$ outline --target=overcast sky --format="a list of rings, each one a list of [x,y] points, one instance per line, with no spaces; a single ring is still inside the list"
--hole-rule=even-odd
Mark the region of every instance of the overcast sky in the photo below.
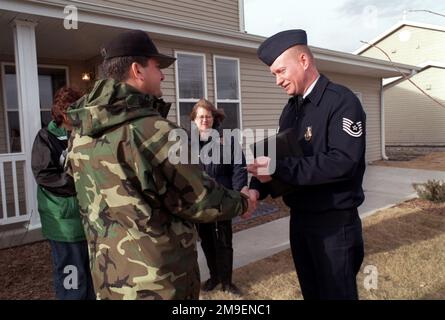
[[[283,30],[292,29],[305,29],[308,34],[309,45],[340,51],[352,52],[361,46],[360,40],[369,41],[373,39],[395,24],[402,20],[404,10],[428,10],[445,15],[445,0],[439,0],[314,0],[310,1],[292,0],[244,0],[245,18],[245,28],[248,33],[260,35],[269,36]],[[407,20],[430,24],[445,26],[445,17],[423,12],[408,12],[406,16]]]

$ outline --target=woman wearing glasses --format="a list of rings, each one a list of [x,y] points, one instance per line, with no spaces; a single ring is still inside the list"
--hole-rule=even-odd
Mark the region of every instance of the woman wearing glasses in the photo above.
[[[230,142],[230,148],[224,148],[223,138],[220,135],[220,126],[225,117],[223,112],[215,108],[212,103],[202,98],[195,104],[190,115],[190,118],[197,128],[199,132],[200,159],[201,165],[207,174],[208,174],[218,182],[227,188],[239,191],[247,184],[247,172],[245,168],[246,164],[245,158],[239,145],[236,146],[241,150],[240,157],[236,157],[235,146],[235,139],[232,138]],[[232,283],[233,256],[232,237],[232,220],[224,220],[216,222],[199,224],[198,229],[202,248],[205,255],[210,274],[210,278],[204,283],[202,291],[212,291],[217,285],[221,283],[223,291],[229,292],[236,295],[241,295],[239,288]],[[220,155],[217,160],[211,154],[213,149],[210,143],[217,143],[216,147],[220,149]],[[223,158],[224,152],[230,151],[230,163],[224,164]],[[203,155],[208,156],[207,160],[212,159],[212,161],[204,161]],[[217,130],[218,136],[215,130],[211,135],[212,129]],[[215,134],[219,141],[215,141]],[[206,145],[205,152],[201,152]]]

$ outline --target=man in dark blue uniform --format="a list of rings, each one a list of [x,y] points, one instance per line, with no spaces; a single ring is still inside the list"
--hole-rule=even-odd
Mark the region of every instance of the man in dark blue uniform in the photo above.
[[[312,53],[307,45],[307,37],[304,30],[287,30],[279,33],[265,40],[257,51],[258,57],[269,66],[272,73],[276,78],[276,84],[281,87],[291,96],[281,115],[279,122],[279,131],[294,128],[304,156],[300,158],[286,158],[276,161],[276,169],[272,174],[269,170],[271,159],[266,157],[257,158],[254,163],[248,166],[248,170],[253,176],[249,187],[256,190],[257,198],[262,199],[268,195],[269,182],[273,179],[295,186],[295,190],[283,196],[283,200],[290,209],[290,241],[293,258],[304,299],[358,299],[356,277],[362,263],[364,254],[361,221],[358,215],[357,207],[364,201],[362,182],[365,169],[365,123],[366,117],[360,102],[353,92],[346,87],[333,83],[317,71]]]

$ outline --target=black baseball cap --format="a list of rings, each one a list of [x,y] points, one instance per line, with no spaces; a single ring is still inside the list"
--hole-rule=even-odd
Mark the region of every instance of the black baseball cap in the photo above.
[[[161,69],[169,67],[176,59],[176,58],[159,53],[154,43],[146,32],[139,30],[134,30],[122,33],[117,36],[101,49],[101,53],[105,60],[117,57],[132,56],[139,56],[155,58],[159,61]]]

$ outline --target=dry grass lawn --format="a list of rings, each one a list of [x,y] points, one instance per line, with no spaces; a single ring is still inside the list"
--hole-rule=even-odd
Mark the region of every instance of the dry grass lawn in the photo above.
[[[365,247],[365,260],[357,280],[360,299],[445,299],[445,204],[435,204],[416,199],[379,212],[363,220]],[[43,241],[19,247],[0,250],[0,299],[53,299],[51,258],[48,241]],[[241,298],[218,291],[209,294],[201,293],[201,299],[298,299],[302,298],[289,249],[260,261],[255,262],[234,271],[234,281],[244,293]],[[436,152],[408,161],[380,161],[374,164],[399,167],[445,171],[445,152]],[[366,265],[376,266],[378,273],[378,289],[367,291],[364,286],[365,275],[363,271]],[[287,215],[287,208],[280,212],[250,220],[236,226],[234,232]],[[285,206],[279,199],[271,202],[282,210]]]
[[[423,200],[415,199],[381,211],[374,215],[366,218],[363,222],[363,227],[365,246],[365,259],[357,280],[360,299],[445,299],[445,204],[434,204]],[[218,290],[210,293],[201,293],[201,299],[302,299],[289,249],[260,261],[255,262],[234,271],[234,281],[244,293],[241,298],[222,292]],[[366,290],[363,285],[366,276],[363,272],[366,265],[372,265],[378,268],[377,289]]]
[[[363,220],[363,226],[365,246],[365,259],[357,279],[360,299],[445,299],[445,204],[435,204],[417,199],[409,201],[379,212]],[[201,299],[302,299],[302,297],[291,256],[290,250],[286,250],[265,259],[250,264],[234,271],[234,281],[244,293],[241,298],[230,294],[226,294],[218,290],[210,293],[201,293]],[[417,157],[409,161],[375,161],[373,165],[418,169],[445,171],[445,152],[434,152]],[[376,266],[378,273],[378,289],[365,290],[364,285],[365,277],[364,268],[368,265]]]

